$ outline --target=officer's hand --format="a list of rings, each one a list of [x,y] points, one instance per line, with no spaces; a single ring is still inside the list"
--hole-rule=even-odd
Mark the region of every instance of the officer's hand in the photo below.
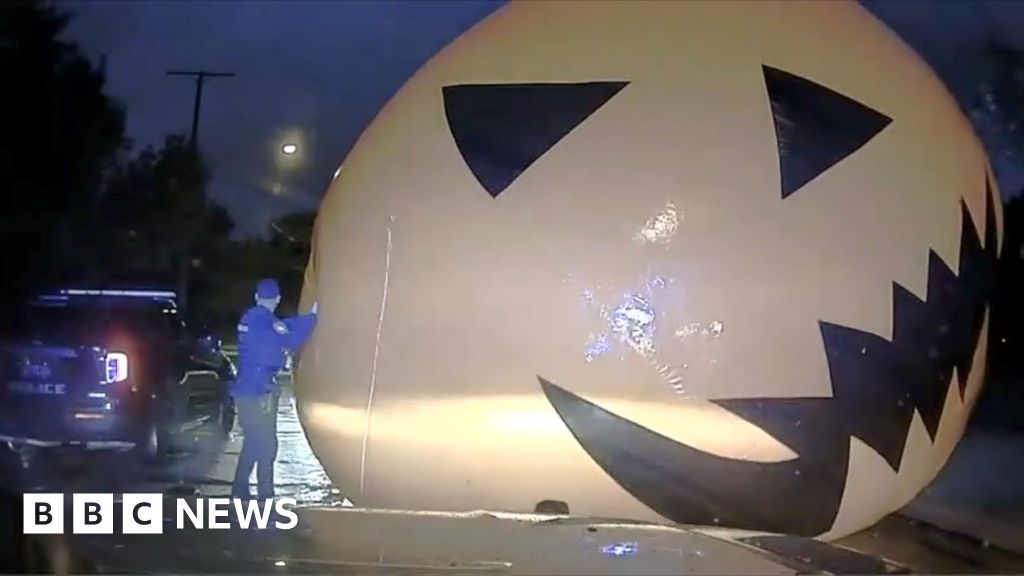
[[[318,302],[314,302],[313,306],[312,304],[311,313],[313,314],[317,314],[318,310]]]

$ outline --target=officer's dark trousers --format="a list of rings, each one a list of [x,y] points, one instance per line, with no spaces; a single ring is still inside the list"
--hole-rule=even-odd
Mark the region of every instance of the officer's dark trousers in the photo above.
[[[233,497],[249,497],[249,479],[255,466],[257,473],[257,496],[262,499],[274,497],[274,463],[277,452],[277,393],[253,397],[235,397],[235,403],[237,414],[243,435],[243,442],[233,483]]]

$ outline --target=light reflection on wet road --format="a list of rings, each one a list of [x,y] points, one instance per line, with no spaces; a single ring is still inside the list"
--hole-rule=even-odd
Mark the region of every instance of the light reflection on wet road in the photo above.
[[[342,501],[340,493],[332,484],[317,458],[313,454],[299,420],[291,388],[286,388],[281,398],[278,413],[278,432],[279,448],[276,469],[276,489],[278,497],[294,497],[300,504],[333,505],[340,505]],[[231,443],[237,447],[233,454],[236,458],[239,447],[237,426],[232,435],[236,437]]]
[[[8,453],[0,464],[0,477],[24,491],[101,492],[170,492],[180,494],[198,493],[204,496],[228,495],[242,441],[242,435],[236,421],[235,427],[227,437],[211,423],[175,438],[172,453],[160,463],[147,466],[138,463],[131,454],[124,452],[89,452],[71,449],[38,453],[21,460]],[[275,471],[276,496],[295,498],[300,505],[341,506],[343,501],[339,491],[334,487],[311,450],[300,423],[290,387],[284,387],[278,409],[278,432],[279,448]]]
[[[295,400],[290,387],[284,387],[278,406],[278,454],[275,469],[275,496],[295,498],[300,505],[316,505],[325,506],[340,505],[343,499],[331,483],[320,463],[312,452],[300,423],[295,405]],[[215,450],[213,459],[203,445],[217,438],[218,434],[204,431],[196,434],[194,442],[198,443],[200,448],[189,450],[194,454],[165,469],[164,474],[169,481],[181,480],[188,485],[195,486],[201,494],[213,496],[228,494],[242,442],[242,434],[237,422],[224,446],[211,445]],[[255,475],[250,479],[251,487],[255,490]]]

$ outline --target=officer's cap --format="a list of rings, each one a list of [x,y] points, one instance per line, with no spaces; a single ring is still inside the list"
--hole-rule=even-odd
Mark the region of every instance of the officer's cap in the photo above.
[[[276,280],[268,278],[260,280],[257,286],[256,297],[262,300],[272,300],[280,297],[280,289]]]

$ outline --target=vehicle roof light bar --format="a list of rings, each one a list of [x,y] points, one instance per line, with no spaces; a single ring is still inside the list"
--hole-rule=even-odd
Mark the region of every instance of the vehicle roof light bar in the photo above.
[[[131,297],[176,299],[177,295],[174,291],[142,290],[129,290],[97,289],[61,289],[58,294],[66,296],[112,296]]]

